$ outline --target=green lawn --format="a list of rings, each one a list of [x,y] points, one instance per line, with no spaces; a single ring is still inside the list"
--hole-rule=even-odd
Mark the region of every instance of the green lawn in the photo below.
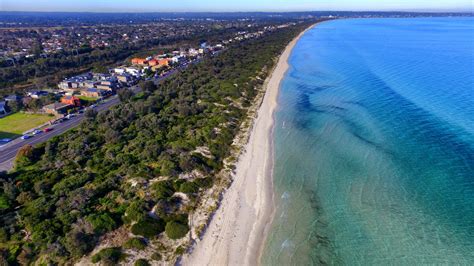
[[[95,103],[98,99],[94,97],[80,96],[75,96],[77,97],[83,101],[90,103]]]
[[[24,132],[31,129],[43,124],[53,119],[51,115],[36,114],[14,113],[5,117],[0,118],[0,138],[12,138],[16,137],[20,135]]]

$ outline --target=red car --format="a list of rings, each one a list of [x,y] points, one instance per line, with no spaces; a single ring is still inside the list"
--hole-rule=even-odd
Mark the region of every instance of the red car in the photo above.
[[[53,130],[52,128],[46,128],[42,130],[44,131],[42,132],[49,132]]]

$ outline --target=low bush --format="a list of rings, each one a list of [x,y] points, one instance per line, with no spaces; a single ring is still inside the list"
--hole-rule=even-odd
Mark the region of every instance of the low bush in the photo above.
[[[146,259],[137,259],[139,260],[135,261],[134,266],[148,266],[150,265]]]
[[[161,199],[166,199],[172,196],[174,193],[173,183],[167,180],[163,181],[161,181],[156,183],[152,185],[152,189],[154,197],[158,200]]]
[[[132,226],[131,230],[133,234],[143,236],[149,238],[155,237],[156,236],[165,230],[165,225],[163,220],[159,219],[157,219],[147,218],[143,220],[136,223]]]
[[[156,252],[152,254],[151,259],[156,261],[160,261],[162,259],[162,255],[158,252]]]
[[[105,264],[106,265],[114,265],[118,263],[123,256],[121,249],[121,248],[117,247],[114,247],[110,248],[106,248],[101,250],[91,258],[92,262],[95,263],[101,262]]]
[[[186,225],[175,221],[171,221],[167,223],[165,229],[167,236],[172,239],[179,239],[183,237],[188,233],[189,229],[190,228]]]
[[[199,186],[194,182],[184,182],[186,183],[182,183],[179,188],[179,191],[188,194],[193,194],[198,192],[199,190]]]
[[[146,248],[147,244],[145,240],[141,238],[131,238],[125,243],[124,244],[124,248],[130,249],[143,250]]]

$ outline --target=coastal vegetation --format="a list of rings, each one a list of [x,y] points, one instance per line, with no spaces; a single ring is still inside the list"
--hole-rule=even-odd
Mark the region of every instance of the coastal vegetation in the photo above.
[[[13,172],[1,174],[0,205],[0,263],[27,264],[34,262],[61,264],[72,261],[78,261],[89,255],[92,263],[115,264],[128,258],[132,251],[148,252],[153,260],[171,260],[184,253],[189,243],[185,237],[190,229],[190,215],[199,205],[201,195],[218,183],[216,175],[226,167],[225,159],[232,155],[232,146],[250,107],[255,103],[255,99],[281,51],[308,24],[302,23],[266,34],[259,38],[234,44],[217,56],[207,57],[200,62],[156,85],[150,82],[143,83],[140,97],[119,93],[121,104],[109,110],[99,113],[88,111],[84,122],[78,127],[35,147],[29,147],[19,154]],[[115,232],[125,232],[111,244],[95,248]],[[137,260],[135,265],[148,265],[148,260]]]

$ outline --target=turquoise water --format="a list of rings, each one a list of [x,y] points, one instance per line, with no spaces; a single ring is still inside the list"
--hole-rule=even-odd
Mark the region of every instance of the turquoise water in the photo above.
[[[474,18],[417,18],[413,19],[365,19],[339,20],[323,23],[306,33],[297,44],[290,58],[290,68],[281,86],[275,128],[275,162],[274,177],[277,209],[262,259],[264,265],[311,265],[324,264],[363,265],[474,264]]]

